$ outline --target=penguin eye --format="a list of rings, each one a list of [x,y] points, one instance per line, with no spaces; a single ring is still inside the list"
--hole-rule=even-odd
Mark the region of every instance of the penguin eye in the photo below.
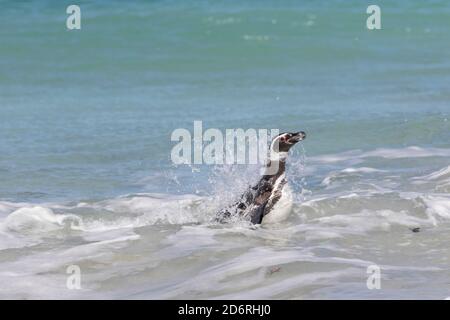
[[[286,142],[284,141],[286,140],[284,136],[280,138],[281,143],[282,142]]]

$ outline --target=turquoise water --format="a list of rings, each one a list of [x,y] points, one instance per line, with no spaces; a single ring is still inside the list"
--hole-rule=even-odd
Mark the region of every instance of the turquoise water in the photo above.
[[[450,203],[447,171],[450,164],[450,4],[446,1],[376,1],[382,11],[382,30],[369,31],[365,26],[369,1],[270,1],[81,1],[82,30],[68,31],[65,26],[67,1],[0,1],[0,235],[2,240],[0,277],[10,279],[12,269],[29,282],[12,280],[9,288],[0,290],[1,297],[79,297],[77,292],[64,290],[64,266],[77,262],[90,274],[86,286],[93,297],[191,297],[189,278],[226,284],[194,289],[193,297],[256,297],[278,298],[379,297],[383,294],[365,289],[360,266],[375,261],[403,275],[394,279],[384,295],[393,298],[443,298],[449,294],[444,284],[448,280],[448,239]],[[206,222],[215,208],[204,208],[205,203],[222,204],[224,190],[210,183],[226,185],[227,199],[238,193],[232,173],[210,179],[216,168],[174,167],[170,160],[171,132],[178,128],[193,129],[193,120],[202,120],[204,128],[277,128],[283,131],[305,130],[308,134],[301,152],[306,158],[292,178],[305,189],[286,226],[249,233],[247,229],[210,226]],[[262,268],[257,262],[267,255],[281,256],[279,261],[266,262],[281,265],[284,272],[264,277],[264,272],[238,287],[246,273]],[[316,279],[311,273],[332,271],[335,257],[346,258],[351,266]],[[413,239],[408,227],[425,224],[435,241],[428,240],[426,231]],[[24,267],[28,261],[48,261],[49,252],[57,257],[45,269]],[[253,267],[228,270],[226,264],[254,258]],[[270,296],[275,276],[297,285],[283,287]],[[91,254],[92,243],[104,241],[108,246]],[[99,276],[100,264],[110,265],[110,276]],[[383,239],[389,238],[402,246],[387,249]],[[219,278],[213,266],[223,262],[222,274]],[[425,268],[404,274],[402,269],[414,266]],[[240,247],[233,238],[244,239],[249,247]],[[192,246],[177,243],[190,238]],[[73,248],[73,260],[67,258],[69,248]],[[211,260],[211,249],[220,253]],[[424,293],[420,281],[429,284]],[[118,246],[108,247],[113,239]]]

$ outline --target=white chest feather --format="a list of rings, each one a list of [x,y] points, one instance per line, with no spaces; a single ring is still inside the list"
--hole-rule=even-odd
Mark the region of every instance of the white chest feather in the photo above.
[[[270,223],[275,223],[280,222],[286,219],[289,215],[291,211],[293,202],[293,196],[292,192],[290,188],[287,184],[282,185],[282,184],[279,185],[275,184],[274,189],[277,190],[277,187],[281,193],[281,196],[275,204],[270,212],[265,215],[262,221],[263,224]],[[279,179],[281,183],[281,181],[283,180]]]

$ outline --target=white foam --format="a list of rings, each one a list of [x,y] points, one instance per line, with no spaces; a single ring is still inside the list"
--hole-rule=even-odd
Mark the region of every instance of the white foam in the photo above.
[[[329,186],[337,179],[355,176],[359,176],[362,174],[381,173],[386,172],[386,171],[368,167],[350,167],[336,172],[332,172],[325,177],[322,181],[321,184],[328,187]]]
[[[415,146],[410,146],[403,148],[396,149],[386,148],[379,148],[371,151],[363,152],[360,150],[352,150],[341,153],[317,156],[308,158],[314,162],[325,163],[333,163],[345,161],[353,161],[353,163],[360,161],[365,158],[374,157],[378,157],[388,159],[414,158],[431,157],[450,157],[450,149],[438,148],[423,148]]]
[[[387,171],[368,167],[350,167],[345,169],[344,169],[340,172],[345,173],[372,173],[385,172]]]
[[[51,236],[52,232],[75,227],[81,223],[81,219],[74,215],[68,214],[55,214],[51,209],[44,207],[20,203],[22,204],[12,204],[8,205],[8,211],[14,210],[7,216],[0,220],[0,250],[12,248],[21,248],[36,245],[42,242],[42,238]],[[25,207],[17,208],[22,205]]]
[[[433,156],[446,157],[450,156],[450,149],[434,148],[423,148],[415,146],[405,147],[407,148],[398,149],[380,148],[373,151],[367,152],[362,155],[364,157],[380,157],[389,159],[410,158],[432,157]]]
[[[450,197],[428,195],[421,197],[427,207],[426,211],[430,219],[432,220],[435,226],[437,222],[436,216],[446,219],[450,219]]]
[[[435,171],[427,175],[416,177],[413,179],[425,180],[429,181],[442,179],[443,178],[449,178],[450,176],[450,166],[446,167],[445,167],[437,171]]]
[[[171,196],[156,194],[138,194],[131,196],[118,197],[114,199],[91,203],[83,202],[70,206],[59,204],[34,205],[29,203],[20,203],[0,202],[0,212],[7,214],[2,220],[0,217],[0,250],[11,248],[18,248],[35,245],[41,243],[44,237],[61,236],[71,230],[75,232],[83,232],[101,235],[115,230],[130,229],[151,225],[162,224],[182,225],[190,223],[207,222],[211,220],[211,216],[207,214],[209,206],[208,199],[193,195]]]
[[[328,154],[317,156],[309,157],[308,160],[314,162],[325,164],[339,162],[350,160],[357,160],[355,164],[360,162],[362,161],[358,159],[361,155],[362,151],[360,150],[350,150],[352,151],[341,152],[343,153],[332,154]]]
[[[193,195],[173,196],[167,196],[152,194],[140,194],[140,195],[121,197],[111,200],[104,201],[91,205],[95,209],[106,210],[119,214],[118,218],[110,222],[98,220],[84,223],[84,231],[95,231],[122,228],[139,227],[147,225],[162,224],[180,224],[193,223],[201,221],[207,221],[210,217],[202,211],[207,207],[208,202],[205,198]],[[89,204],[83,207],[89,207]]]
[[[424,224],[428,224],[429,220],[422,219],[409,215],[407,211],[396,212],[391,210],[378,210],[374,211],[370,210],[364,210],[360,212],[351,214],[340,214],[313,219],[312,222],[319,222],[320,224],[331,225],[334,231],[336,231],[335,226],[345,228],[340,230],[349,233],[361,233],[363,234],[373,230],[379,229],[387,231],[393,225],[401,225],[409,227],[416,227]]]
[[[79,223],[79,218],[73,215],[59,215],[54,213],[51,209],[38,206],[30,207],[21,208],[8,215],[2,224],[4,228],[11,231],[28,234],[30,233],[34,234],[39,233],[45,234],[45,232],[53,231],[65,228],[66,222]]]

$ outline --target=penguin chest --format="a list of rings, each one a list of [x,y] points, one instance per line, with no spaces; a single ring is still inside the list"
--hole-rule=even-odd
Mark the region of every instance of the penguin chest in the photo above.
[[[277,223],[287,219],[292,209],[293,201],[293,195],[291,190],[284,179],[282,181],[269,200],[269,206],[271,201],[273,203],[268,212],[264,216],[262,220],[262,224],[271,223]]]

